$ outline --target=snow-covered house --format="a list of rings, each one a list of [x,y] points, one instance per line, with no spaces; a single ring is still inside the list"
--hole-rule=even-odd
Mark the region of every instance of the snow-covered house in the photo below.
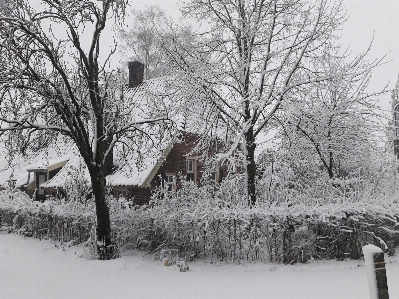
[[[8,186],[19,188],[24,190],[28,195],[33,196],[33,194],[38,201],[44,199],[46,195],[45,189],[41,187],[42,184],[58,175],[61,169],[67,164],[69,160],[76,156],[76,153],[69,147],[52,147],[44,148],[34,153],[28,153],[25,155],[15,153],[11,158],[3,143],[0,143],[0,187],[4,188]]]
[[[171,139],[169,143],[165,143],[162,150],[157,149],[143,157],[131,157],[130,163],[126,163],[126,159],[121,162],[115,154],[113,171],[107,177],[107,183],[115,197],[124,197],[132,200],[137,204],[147,203],[150,199],[152,187],[161,186],[175,191],[179,186],[177,180],[179,176],[187,180],[200,183],[203,174],[205,169],[203,164],[192,151],[198,141],[198,135],[180,131],[178,139]],[[43,200],[49,196],[64,195],[65,186],[67,181],[74,173],[79,172],[85,181],[90,184],[88,172],[75,147],[68,143],[59,143],[55,146],[45,148],[34,154],[15,156],[10,166],[4,148],[0,160],[0,182],[2,187],[9,185],[14,181],[14,187],[22,189],[36,200]],[[223,174],[218,171],[215,179],[219,180]]]
[[[137,204],[142,204],[149,201],[152,188],[160,185],[175,191],[179,186],[177,180],[178,176],[199,183],[204,172],[204,165],[198,160],[198,156],[192,152],[197,143],[199,135],[194,132],[187,132],[187,128],[179,131],[175,125],[174,129],[168,128],[157,141],[152,143],[147,140],[140,140],[133,143],[134,150],[129,150],[127,155],[123,144],[115,145],[113,152],[113,165],[112,170],[107,177],[107,184],[113,192],[115,197],[124,197],[132,200]],[[36,152],[31,152],[24,155],[14,155],[14,160],[9,160],[4,147],[0,156],[0,186],[12,185],[24,190],[37,200],[42,200],[49,196],[63,194],[67,182],[75,172],[79,172],[84,180],[90,184],[88,172],[78,153],[76,146],[69,141],[63,140],[44,147]],[[155,92],[157,97],[164,90],[165,79],[156,79],[142,83],[143,77],[143,65],[137,62],[129,63],[129,88],[123,90],[124,104],[128,105],[132,102],[143,102],[140,98],[145,98],[148,93]],[[220,180],[223,175],[218,169],[215,173],[215,179]],[[168,99],[160,103],[164,109]],[[174,115],[177,119],[175,124],[181,121]]]
[[[112,187],[115,197],[121,196],[129,199],[133,199],[134,203],[139,204],[147,203],[150,199],[151,193],[154,187],[161,186],[170,190],[176,190],[179,186],[178,178],[180,178],[200,184],[205,169],[204,165],[192,151],[196,145],[199,135],[185,132],[180,132],[178,140],[175,140],[164,147],[163,151],[158,157],[154,156],[147,157],[141,167],[136,165],[133,171],[130,165],[120,166],[112,173],[107,178],[107,184]],[[218,172],[216,179],[219,180],[221,177]]]

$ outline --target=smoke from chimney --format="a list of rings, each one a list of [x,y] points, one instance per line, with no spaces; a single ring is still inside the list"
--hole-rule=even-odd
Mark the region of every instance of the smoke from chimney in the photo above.
[[[137,87],[139,85],[143,82],[144,74],[144,64],[138,61],[128,62],[129,76],[129,88]]]

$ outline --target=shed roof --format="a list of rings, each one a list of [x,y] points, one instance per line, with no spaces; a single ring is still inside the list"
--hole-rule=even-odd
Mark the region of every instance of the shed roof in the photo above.
[[[6,149],[4,142],[0,142],[0,186],[5,187],[8,183],[9,178],[13,175],[16,180],[16,187],[21,187],[30,183],[28,180],[28,171],[36,171],[40,170],[47,171],[47,169],[53,165],[63,162],[77,155],[77,151],[74,146],[70,144],[66,145],[62,144],[53,144],[33,153],[32,151],[25,154],[19,153],[13,153],[12,158]]]

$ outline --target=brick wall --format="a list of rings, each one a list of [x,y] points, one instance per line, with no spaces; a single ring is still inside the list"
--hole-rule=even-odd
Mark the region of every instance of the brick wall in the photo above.
[[[132,199],[134,204],[141,205],[148,203],[150,199],[151,195],[151,189],[149,188],[131,187],[133,188],[128,188],[128,194],[130,195],[127,197]]]
[[[197,144],[199,136],[195,134],[184,133],[181,142],[174,144],[172,148],[151,182],[151,187],[150,188],[130,187],[128,188],[129,198],[133,198],[133,202],[140,205],[148,203],[151,197],[151,188],[156,187],[160,186],[162,182],[161,177],[167,174],[173,174],[177,180],[176,181],[176,189],[180,188],[181,184],[178,178],[178,174],[181,174],[182,178],[186,179],[187,174],[186,165],[186,158],[195,158],[198,156],[194,153],[189,154]],[[196,160],[195,175],[195,181],[200,186],[201,179],[205,170],[204,164],[200,161]],[[227,171],[226,167],[223,167],[222,174],[226,175]]]
[[[174,144],[174,145],[168,155],[151,182],[151,186],[159,186],[161,183],[160,175],[165,174],[173,174],[177,177],[179,173],[181,174],[184,179],[187,175],[186,164],[186,158],[195,158],[198,156],[194,153],[189,154],[196,145],[198,141],[199,136],[194,134],[184,133],[182,142]],[[203,163],[200,161],[196,160],[195,175],[195,181],[199,184],[205,169]],[[176,187],[179,188],[181,184],[178,179],[177,181]]]

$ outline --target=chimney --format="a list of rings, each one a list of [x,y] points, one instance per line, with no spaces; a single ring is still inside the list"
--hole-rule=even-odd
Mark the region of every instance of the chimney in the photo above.
[[[143,82],[144,74],[144,64],[138,61],[128,62],[129,76],[129,88],[137,87],[139,85]]]

